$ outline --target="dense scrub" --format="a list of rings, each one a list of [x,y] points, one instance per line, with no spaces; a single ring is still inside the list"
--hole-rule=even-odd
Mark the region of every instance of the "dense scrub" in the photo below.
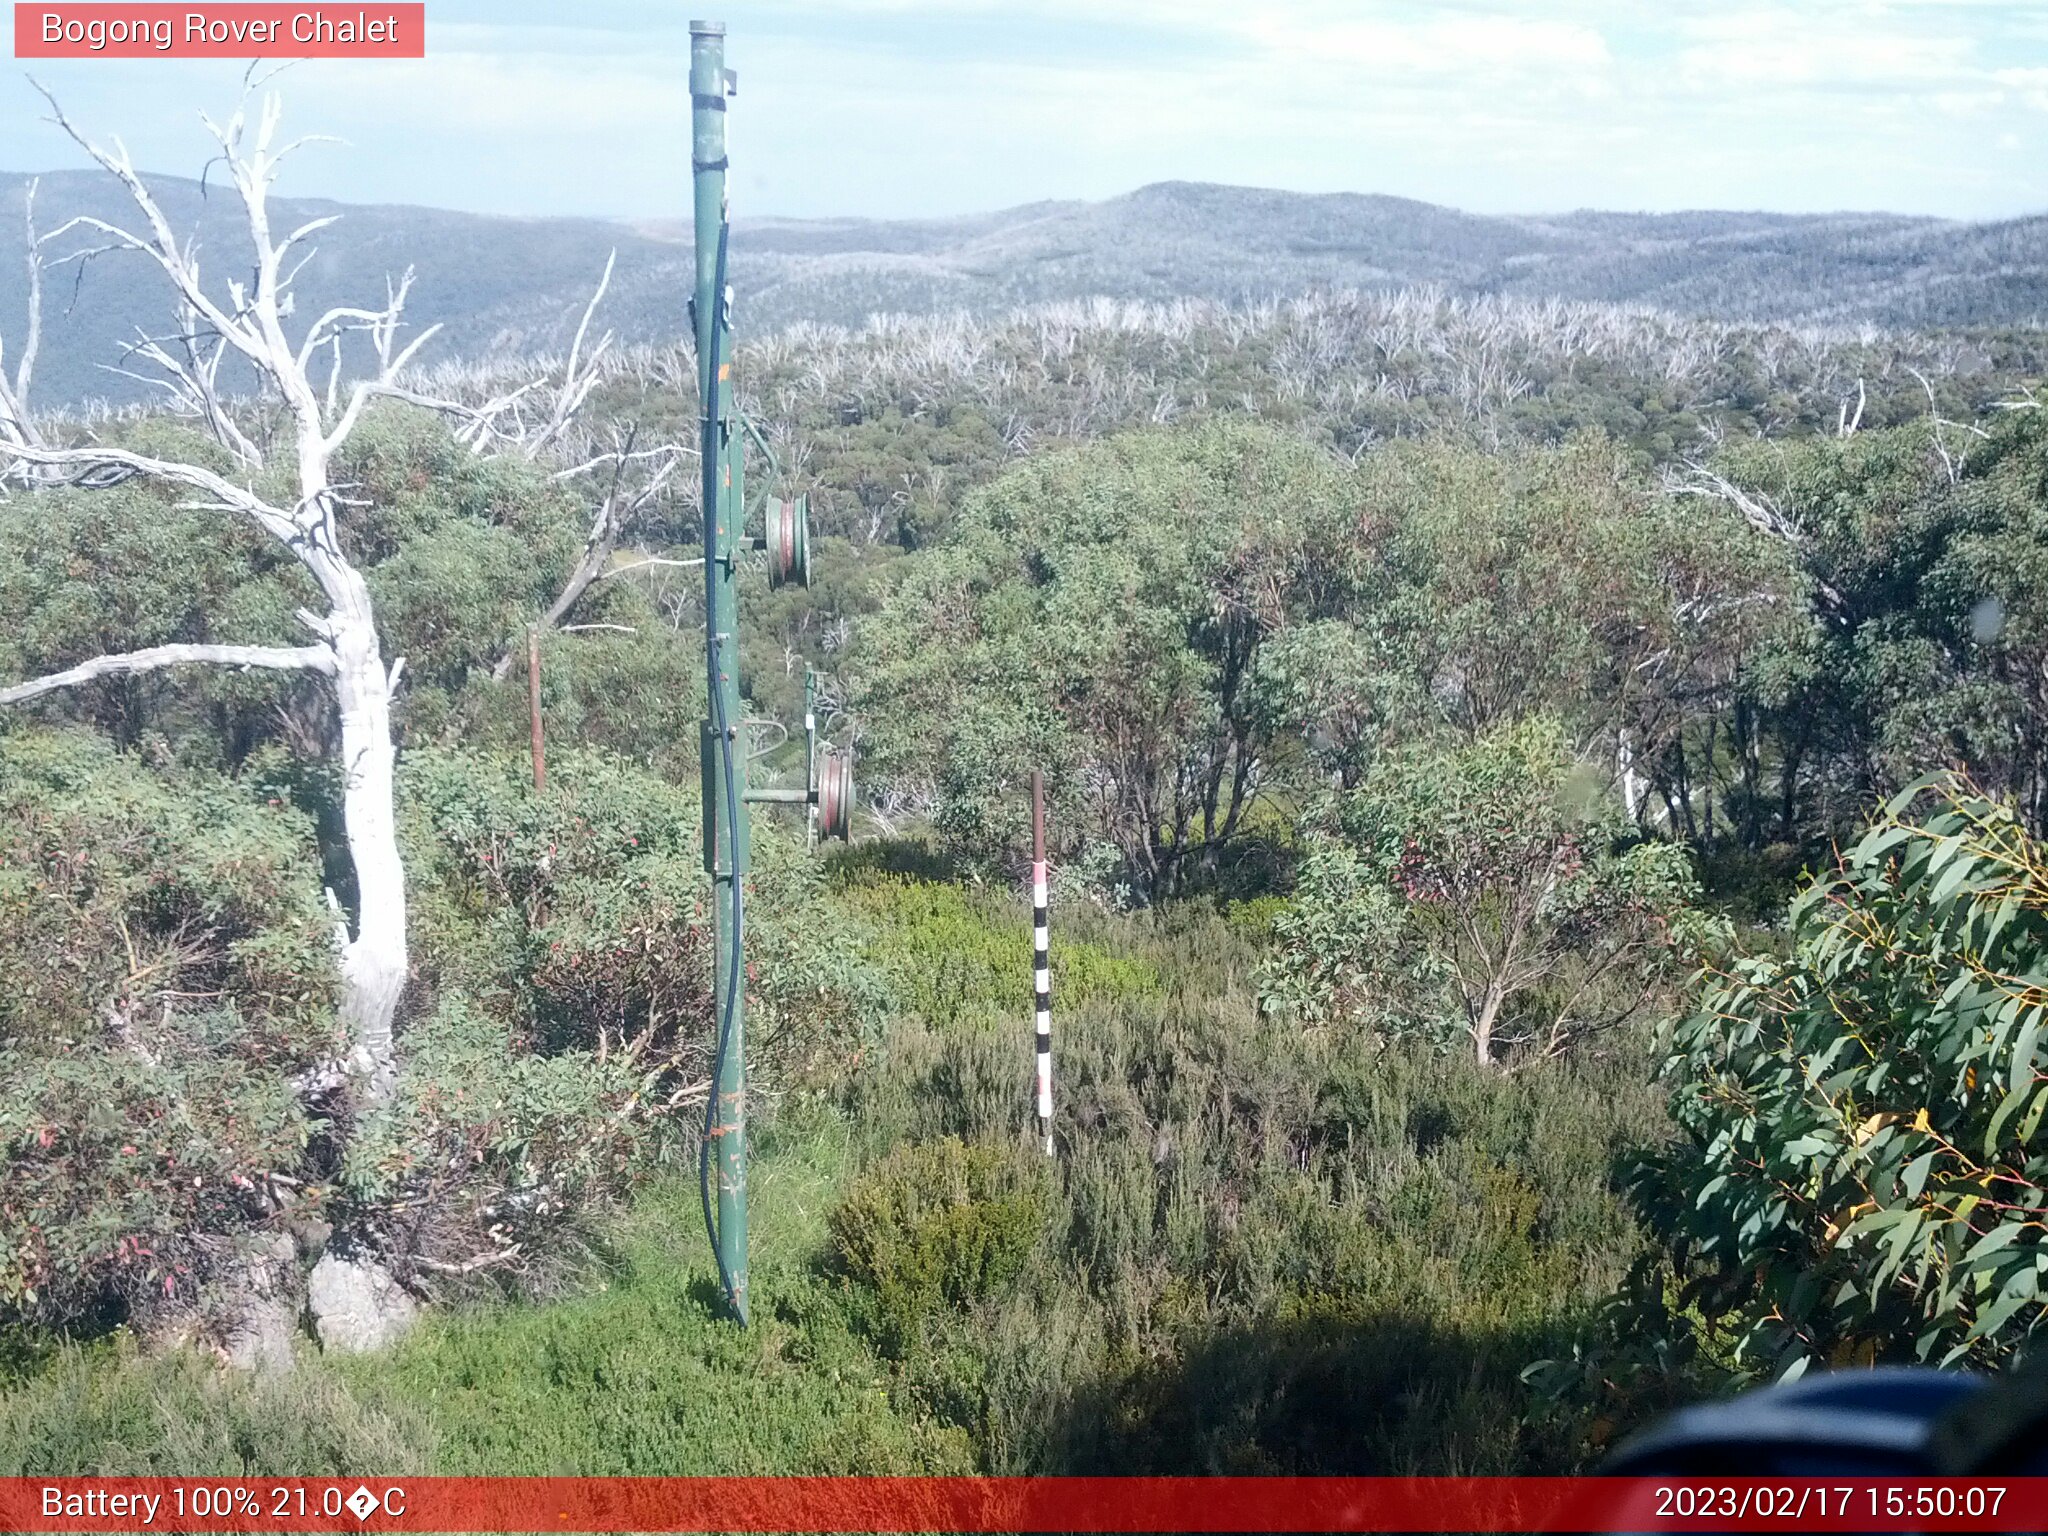
[[[1028,1015],[948,987],[925,993],[841,1087],[786,1100],[759,1148],[755,1330],[742,1336],[723,1321],[688,1191],[655,1189],[600,1255],[585,1295],[546,1306],[503,1305],[437,1320],[385,1361],[305,1365],[290,1382],[219,1380],[178,1360],[140,1360],[120,1339],[18,1363],[5,1406],[11,1472],[197,1470],[596,1472],[781,1471],[1505,1471],[1559,1466],[1578,1453],[1574,1420],[1534,1420],[1522,1367],[1564,1345],[1641,1252],[1641,1235],[1608,1172],[1620,1149],[1654,1132],[1659,1109],[1630,1051],[1507,1079],[1463,1059],[1341,1031],[1302,1031],[1261,1018],[1249,980],[1261,944],[1259,919],[1188,908],[1170,916],[1072,917],[1076,997],[1061,1007],[1063,1114],[1058,1158],[1046,1160],[1027,1133]],[[1028,950],[1027,912],[1011,898],[964,902],[954,888],[848,872],[845,878],[889,985],[916,989],[936,908],[970,951]]]
[[[1339,295],[1262,309],[1070,307],[987,327],[938,320],[781,338],[740,359],[792,487],[824,488],[818,590],[747,593],[744,680],[754,711],[793,714],[807,664],[826,668],[825,731],[860,746],[875,842],[821,866],[779,812],[757,814],[749,976],[756,1168],[755,1331],[724,1325],[686,1183],[706,1084],[710,945],[698,810],[696,576],[628,557],[539,643],[548,788],[534,789],[521,652],[591,537],[589,489],[552,462],[491,463],[416,412],[378,413],[351,447],[348,540],[405,666],[397,804],[412,920],[396,1097],[362,1112],[335,1089],[333,911],[351,906],[330,711],[294,680],[185,671],[113,678],[0,715],[0,1416],[1,1470],[1518,1472],[1565,1469],[1661,1402],[1821,1360],[2010,1360],[2039,1321],[2040,923],[2048,414],[2027,396],[1967,427],[2033,343],[1966,369],[1960,340],[1724,329],[1604,311]],[[0,678],[163,643],[290,643],[301,594],[291,567],[134,484],[0,504]],[[292,1381],[218,1378],[167,1341],[221,1336],[252,1245],[370,1252],[434,1309],[417,1336],[380,1361],[302,1356]],[[1049,1159],[1028,1120],[1030,923],[1017,896],[1031,767],[1052,787],[1058,1112]],[[607,407],[662,431],[690,414],[678,359],[645,353],[605,379]],[[1972,776],[1863,836],[1883,797],[1945,763]],[[686,493],[647,505],[633,538],[663,551],[695,515]],[[204,457],[183,426],[123,419],[122,441]],[[759,729],[754,773],[789,783],[795,753]]]
[[[1622,1148],[1656,1132],[1657,1100],[1627,1048],[1549,1072],[1503,1077],[1462,1058],[1348,1029],[1307,1029],[1260,1012],[1251,979],[1264,942],[1257,921],[1192,908],[1096,921],[1097,934],[1156,966],[1164,986],[1100,992],[1059,1009],[1061,1116],[1040,1238],[1014,1282],[964,1287],[925,1314],[916,1347],[894,1345],[912,1391],[975,1430],[987,1465],[1003,1471],[1505,1471],[1554,1466],[1574,1453],[1563,1430],[1532,1429],[1520,1370],[1547,1349],[1561,1348],[1639,1254],[1638,1230],[1608,1171]],[[929,1168],[888,1146],[947,1147],[953,1137],[1028,1162],[1028,1038],[1022,1008],[994,1021],[907,1019],[892,1032],[883,1066],[856,1080],[857,1129],[878,1160],[853,1197],[863,1233],[892,1201],[915,1207]],[[904,1307],[872,1291],[882,1338],[901,1338]],[[963,1228],[970,1253],[1003,1206],[985,1196],[986,1218]],[[936,1241],[910,1221],[900,1242]],[[855,1284],[866,1267],[840,1243]]]
[[[0,735],[0,1252],[0,1314],[63,1323],[112,1304],[145,1308],[187,1304],[234,1259],[236,1239],[268,1225],[294,1193],[274,1180],[302,1169],[317,1127],[290,1082],[337,1053],[334,966],[308,819],[247,786],[152,770],[89,732],[72,731]]]

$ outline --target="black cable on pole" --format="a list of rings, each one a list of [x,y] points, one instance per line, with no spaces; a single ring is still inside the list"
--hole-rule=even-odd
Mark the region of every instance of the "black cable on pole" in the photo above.
[[[743,892],[739,872],[741,853],[734,752],[718,678],[723,665],[723,639],[715,629],[715,613],[707,602],[707,628],[710,644],[710,703],[724,771],[730,886],[730,957],[723,1009],[720,1017],[700,1151],[700,1189],[704,1220],[723,1290],[735,1313],[739,1313],[732,1277],[725,1265],[713,1200],[711,1167],[721,1080],[729,1047],[742,977]],[[706,418],[716,429],[720,393],[719,364],[727,270],[729,223],[721,222],[716,262],[714,300],[721,310],[712,322],[706,405]],[[706,472],[706,493],[715,493],[723,445]],[[717,538],[713,504],[705,507],[707,535]],[[707,572],[711,571],[719,551],[707,547]]]

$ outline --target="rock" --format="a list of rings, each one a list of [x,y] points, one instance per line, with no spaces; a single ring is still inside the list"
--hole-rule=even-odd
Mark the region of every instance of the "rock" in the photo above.
[[[239,1255],[229,1276],[225,1317],[219,1326],[220,1352],[225,1361],[236,1369],[289,1371],[294,1363],[292,1344],[300,1313],[300,1273],[294,1241],[289,1234],[272,1233],[255,1240]]]
[[[293,1223],[291,1230],[301,1258],[307,1261],[316,1261],[325,1251],[333,1230],[329,1223],[314,1217]]]
[[[342,1257],[330,1248],[312,1269],[308,1287],[308,1308],[323,1349],[347,1353],[373,1352],[387,1347],[403,1336],[417,1319],[419,1307],[382,1266],[367,1259]]]

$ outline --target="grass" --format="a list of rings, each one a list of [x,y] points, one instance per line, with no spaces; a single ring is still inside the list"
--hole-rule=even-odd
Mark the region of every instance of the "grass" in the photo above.
[[[701,1473],[870,1473],[972,1470],[965,1436],[896,1399],[891,1369],[860,1336],[813,1261],[847,1149],[846,1132],[821,1115],[798,1136],[778,1136],[756,1161],[752,1328],[742,1333],[723,1318],[693,1185],[662,1185],[648,1192],[613,1234],[605,1274],[586,1293],[548,1305],[504,1304],[433,1317],[394,1352],[371,1359],[323,1359],[309,1348],[290,1376],[248,1379],[224,1375],[188,1356],[144,1357],[126,1336],[52,1351],[0,1397],[0,1475],[280,1474],[687,1475]]]

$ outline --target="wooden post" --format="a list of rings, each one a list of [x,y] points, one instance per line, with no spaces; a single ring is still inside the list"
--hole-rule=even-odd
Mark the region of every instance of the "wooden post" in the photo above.
[[[534,786],[537,795],[545,792],[546,782],[544,739],[541,709],[541,676],[540,631],[537,625],[529,628],[527,670],[532,766]]]
[[[1052,1117],[1051,1015],[1050,1004],[1048,878],[1046,851],[1045,816],[1042,771],[1034,769],[1031,776],[1032,810],[1032,884],[1034,915],[1034,971],[1036,1070],[1036,1112],[1047,1155],[1053,1154]]]

